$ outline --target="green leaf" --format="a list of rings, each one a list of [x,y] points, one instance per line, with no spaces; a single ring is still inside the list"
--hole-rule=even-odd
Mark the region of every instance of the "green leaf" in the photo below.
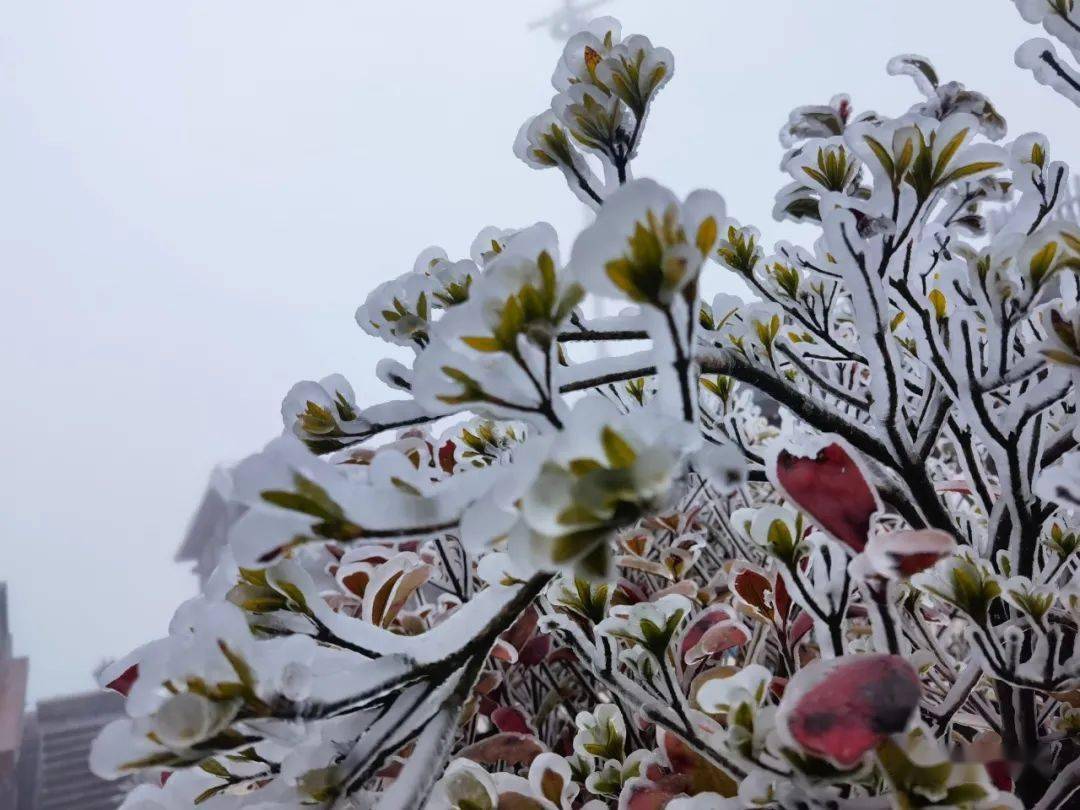
[[[586,506],[579,504],[574,504],[559,512],[556,518],[557,522],[562,525],[571,526],[585,524],[589,525],[597,523],[598,517]]]
[[[718,235],[718,224],[714,216],[707,216],[698,227],[695,241],[698,249],[703,255],[708,255],[716,242]]]
[[[939,289],[935,288],[928,293],[928,298],[933,307],[937,321],[943,321],[947,315],[947,300],[945,295]]]
[[[952,763],[947,760],[936,764],[921,766],[912,761],[904,751],[892,739],[885,739],[876,750],[878,760],[893,786],[904,795],[915,790],[922,794],[939,794],[943,792],[952,770]]]
[[[199,767],[204,771],[212,775],[225,779],[231,778],[230,772],[215,759],[210,758],[200,763]]]
[[[292,492],[277,490],[267,490],[260,493],[261,498],[266,502],[284,509],[318,517],[325,517],[324,513],[321,508],[302,495]]]
[[[1080,253],[1080,237],[1066,231],[1062,231],[1060,235],[1068,248],[1075,253]]]
[[[193,804],[198,805],[205,802],[226,790],[229,786],[228,784],[224,784],[211,787],[201,793],[193,799]]]
[[[502,344],[496,338],[489,336],[466,336],[461,338],[462,342],[471,348],[478,351],[487,353],[502,351]]]
[[[1046,153],[1041,143],[1035,142],[1032,146],[1030,157],[1031,162],[1041,169],[1045,167]]]
[[[240,567],[239,574],[242,579],[249,584],[258,587],[267,587],[267,583],[265,569],[256,569]]]
[[[217,645],[237,675],[240,682],[251,697],[255,696],[256,677],[250,667],[242,656],[230,649],[225,641],[219,640]]]
[[[399,490],[407,494],[419,497],[422,495],[421,491],[416,487],[397,476],[392,476],[390,480],[393,485]]]
[[[570,461],[568,465],[569,470],[576,476],[580,477],[594,471],[603,469],[602,465],[594,459],[590,458],[578,458]]]
[[[1050,241],[1034,254],[1030,260],[1029,265],[1029,272],[1032,279],[1037,286],[1050,272],[1058,249],[1058,243],[1055,241]]]
[[[940,181],[939,185],[945,185],[970,176],[986,171],[999,168],[1003,165],[999,162],[984,161],[968,164],[955,170]]]
[[[297,607],[299,612],[310,615],[310,610],[303,592],[295,584],[285,581],[276,581],[273,585],[274,588],[288,597]]]
[[[933,179],[936,181],[942,176],[949,163],[960,148],[967,136],[969,129],[965,128],[954,135],[950,140],[943,148],[939,154],[938,160],[933,173]]]
[[[609,465],[615,469],[625,469],[633,465],[637,454],[629,444],[616,432],[606,425],[601,431],[601,442]]]
[[[895,166],[890,154],[881,143],[869,135],[863,137],[865,143],[869,146],[890,178],[894,178]]]

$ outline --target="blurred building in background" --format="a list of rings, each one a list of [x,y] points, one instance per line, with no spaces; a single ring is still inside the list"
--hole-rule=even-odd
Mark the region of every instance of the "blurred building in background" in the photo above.
[[[0,582],[0,808],[17,807],[18,783],[18,772],[22,747],[24,722],[24,710],[28,671],[28,662],[26,658],[13,658],[12,645],[8,627],[6,592],[6,585]]]
[[[216,567],[223,550],[227,545],[227,538],[230,527],[243,512],[245,508],[231,498],[232,487],[230,468],[220,465],[212,471],[205,494],[189,524],[184,538],[175,556],[176,562],[192,564],[193,573],[198,577],[200,591]]]
[[[26,709],[26,689],[29,666],[27,658],[14,658],[7,619],[6,585],[0,582],[0,810],[113,810],[119,806],[130,786],[123,781],[109,782],[99,779],[88,770],[88,757],[91,743],[103,726],[123,713],[123,700],[118,694],[96,691],[39,701],[31,712]]]
[[[90,772],[88,765],[90,746],[100,730],[109,722],[123,714],[123,697],[112,692],[95,691],[39,701],[34,711],[26,716],[19,772],[20,792],[17,810],[113,810],[121,804],[130,784],[123,780],[113,781],[101,780]]]

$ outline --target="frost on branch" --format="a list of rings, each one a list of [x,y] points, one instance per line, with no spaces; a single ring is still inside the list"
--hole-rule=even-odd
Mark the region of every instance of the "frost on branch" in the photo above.
[[[1016,64],[1023,69],[1031,71],[1036,81],[1054,90],[1075,104],[1080,105],[1080,71],[1061,56],[1054,43],[1045,38],[1040,37],[1029,40],[1019,47],[1015,55]],[[1076,9],[1075,0],[1013,0],[1025,22],[1041,25],[1046,33],[1065,46],[1073,60],[1080,59],[1080,10]]]
[[[985,95],[940,77],[927,57],[898,55],[886,70],[913,78],[918,98],[896,117],[860,110],[846,94],[792,111],[780,133],[787,184],[777,192],[774,216],[806,225],[806,242],[766,244],[759,226],[732,218],[720,194],[702,189],[681,198],[654,180],[632,178],[646,122],[675,65],[671,53],[604,17],[569,41],[555,71],[551,107],[522,126],[514,151],[529,167],[558,169],[596,216],[570,244],[546,224],[480,230],[461,259],[432,246],[360,304],[357,324],[410,358],[382,360],[375,376],[393,392],[384,400],[337,374],[295,385],[282,402],[283,435],[230,470],[209,536],[229,538],[203,594],[181,606],[166,634],[103,671],[101,684],[127,696],[127,713],[95,742],[91,766],[103,776],[146,775],[127,808],[558,808],[1066,808],[1080,782],[1080,593],[1073,582],[1080,548],[1080,482],[1076,390],[1080,372],[1080,224],[1067,220],[1068,169],[1038,132],[1005,141],[1005,120]],[[1073,3],[1031,1],[1017,6],[1076,53]],[[1020,62],[1068,95],[1073,73],[1029,44]],[[707,277],[741,280],[751,295],[700,297]],[[589,296],[617,301],[617,316],[587,320]]]

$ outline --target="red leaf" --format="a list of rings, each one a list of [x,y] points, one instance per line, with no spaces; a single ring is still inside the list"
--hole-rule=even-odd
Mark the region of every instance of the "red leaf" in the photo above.
[[[708,608],[695,616],[691,621],[683,635],[680,645],[680,652],[684,655],[698,643],[707,629],[717,622],[728,620],[732,617],[727,608],[719,604]]]
[[[501,706],[490,713],[490,718],[500,732],[510,732],[522,734],[533,734],[526,716],[519,708],[507,706]]]
[[[681,738],[674,734],[658,730],[657,738],[673,773],[682,776],[686,781],[685,791],[691,795],[704,792],[718,793],[722,796],[734,796],[737,791],[737,784],[729,774],[712,764],[696,751]]]
[[[388,764],[376,772],[376,776],[381,779],[395,779],[400,773],[403,767],[403,762],[399,759],[395,757],[388,762]]]
[[[480,676],[474,689],[475,692],[485,695],[490,693],[500,685],[502,681],[502,677],[500,673],[494,671],[488,670]]]
[[[519,651],[523,649],[525,645],[532,636],[538,624],[539,616],[535,608],[529,606],[514,623],[501,637],[505,641]]]
[[[770,680],[768,688],[770,692],[779,699],[782,699],[786,689],[789,679],[781,677],[774,677]]]
[[[793,455],[784,449],[778,454],[776,464],[777,481],[789,499],[810,516],[821,529],[858,552],[862,551],[867,542],[871,517],[879,508],[875,493],[867,482],[857,464],[839,443],[833,443],[823,447],[814,458]]]
[[[699,614],[694,618],[684,634],[680,644],[680,651],[683,661],[688,664],[693,664],[715,654],[745,643],[749,638],[743,626],[734,623],[728,610],[722,606],[714,606]]]
[[[753,568],[745,567],[736,574],[731,583],[731,587],[738,597],[758,612],[762,617],[767,618],[771,616],[773,611],[770,601],[770,594],[772,590],[772,584],[767,576]]]
[[[681,791],[672,791],[642,780],[637,780],[628,784],[624,790],[625,803],[621,801],[619,805],[625,807],[625,810],[661,810],[672,800],[681,794]]]
[[[792,625],[789,635],[789,643],[793,646],[813,628],[813,619],[807,612],[800,612]]]
[[[519,662],[525,666],[534,666],[544,661],[550,651],[551,645],[551,637],[547,635],[537,635],[528,641],[521,650],[519,656]]]
[[[455,455],[456,445],[452,440],[448,440],[439,448],[438,455],[438,459],[440,468],[448,474],[452,474],[455,468]]]
[[[906,577],[912,576],[936,564],[942,558],[941,554],[930,552],[919,553],[903,555],[898,561],[898,570],[900,574]]]
[[[510,764],[530,764],[535,757],[545,751],[544,747],[537,738],[531,735],[515,733],[498,733],[466,747],[459,752],[458,756],[483,764],[494,765],[501,761]]]
[[[575,663],[577,660],[576,654],[570,648],[564,647],[556,649],[550,653],[547,660],[549,664],[553,664],[561,662]]]
[[[478,712],[483,715],[489,717],[493,712],[499,708],[499,704],[487,695],[480,695],[477,707]]]
[[[788,686],[780,709],[791,737],[805,750],[817,756],[829,759],[842,767],[851,767],[889,735],[903,731],[917,708],[921,692],[918,674],[903,657],[891,655],[861,655],[818,661],[797,673]]]
[[[732,623],[720,623],[709,628],[702,637],[700,644],[701,651],[711,656],[721,653],[733,647],[740,646],[748,642],[750,637],[742,626]]]
[[[616,584],[612,594],[611,605],[631,605],[643,602],[648,601],[648,596],[642,588],[626,579],[619,579]]]
[[[869,541],[863,555],[872,573],[892,578],[908,578],[932,566],[955,550],[955,541],[948,533],[934,529],[877,532]]]
[[[1007,760],[1002,760],[998,759],[984,764],[992,784],[999,790],[1006,792],[1012,792],[1014,785],[1012,774],[1012,764]]]
[[[127,668],[116,678],[107,684],[106,688],[116,692],[126,697],[128,696],[131,688],[138,677],[139,671],[138,663],[136,663]]]

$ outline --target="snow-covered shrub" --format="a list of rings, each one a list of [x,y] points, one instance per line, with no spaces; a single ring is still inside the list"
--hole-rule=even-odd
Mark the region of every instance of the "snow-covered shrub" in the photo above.
[[[128,717],[109,725],[94,746],[93,768],[107,777],[142,771],[167,780],[132,792],[127,808],[521,808],[690,808],[1065,807],[1080,781],[1080,591],[1073,582],[1080,537],[1076,383],[1080,372],[1080,226],[1057,215],[1069,170],[1035,132],[1005,142],[1006,121],[982,94],[940,79],[925,57],[897,56],[887,70],[913,77],[921,99],[897,117],[856,110],[847,96],[793,111],[780,133],[789,183],[777,193],[776,216],[812,226],[817,238],[765,248],[759,229],[732,219],[715,191],[679,195],[631,172],[655,102],[674,71],[673,54],[605,17],[569,41],[555,71],[552,107],[521,127],[514,152],[531,167],[556,169],[596,216],[566,251],[549,224],[481,231],[465,259],[429,248],[407,273],[378,287],[356,313],[364,331],[415,353],[411,366],[384,360],[378,375],[400,398],[372,405],[339,375],[296,385],[283,401],[284,434],[232,470],[223,559],[202,595],[179,608],[168,634],[113,665],[103,682],[127,696]],[[1018,4],[1071,44],[1072,2]],[[752,296],[701,300],[701,279],[718,273],[739,279]],[[589,321],[584,303],[597,296],[619,302],[618,316]]]

